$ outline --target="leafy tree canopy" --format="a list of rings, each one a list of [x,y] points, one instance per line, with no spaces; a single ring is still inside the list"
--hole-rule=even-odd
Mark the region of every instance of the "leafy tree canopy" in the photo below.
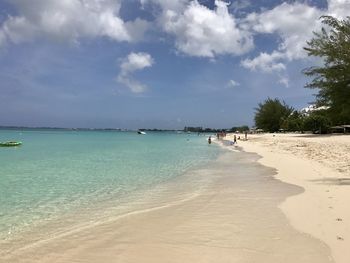
[[[327,111],[333,124],[350,124],[350,16],[345,20],[339,20],[330,16],[322,16],[322,23],[328,28],[322,28],[321,32],[314,33],[314,38],[307,42],[308,46],[304,48],[307,52],[309,56],[319,57],[323,59],[324,65],[320,67],[316,66],[304,70],[304,74],[315,78],[305,87],[318,89],[317,102],[318,106],[325,106],[329,107]]]
[[[266,131],[273,132],[279,131],[284,120],[292,113],[294,109],[290,107],[283,102],[280,102],[277,98],[273,99],[269,98],[262,103],[259,103],[258,107],[256,108],[255,121],[257,127]]]
[[[301,113],[295,110],[292,114],[290,114],[287,118],[283,119],[283,121],[281,125],[282,129],[286,130],[287,131],[302,131],[303,129],[303,117]]]
[[[303,119],[303,130],[311,131],[314,133],[327,133],[330,126],[330,121],[328,117],[319,112],[314,112],[316,113],[313,113]]]

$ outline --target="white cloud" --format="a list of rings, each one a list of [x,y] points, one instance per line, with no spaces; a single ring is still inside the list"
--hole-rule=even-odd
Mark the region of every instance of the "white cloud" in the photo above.
[[[263,53],[259,55],[265,57],[271,55],[270,64],[267,71],[274,70],[280,70],[284,68],[284,62],[306,58],[306,54],[303,48],[308,40],[313,36],[312,32],[320,29],[321,25],[320,16],[326,14],[330,14],[335,16],[344,18],[350,7],[350,0],[328,0],[328,9],[324,10],[307,4],[307,2],[297,1],[290,3],[285,2],[269,10],[264,10],[259,13],[252,12],[243,20],[236,19],[233,14],[229,14],[229,9],[238,11],[247,7],[251,4],[251,0],[239,0],[235,1],[228,7],[229,3],[221,0],[215,0],[215,10],[210,9],[203,5],[197,0],[192,1],[188,0],[140,0],[143,5],[151,4],[156,5],[161,8],[161,13],[157,14],[158,18],[157,21],[162,30],[174,37],[175,43],[177,50],[187,55],[194,56],[214,58],[218,55],[228,54],[233,55],[242,55],[254,48],[253,35],[264,34],[276,34],[281,38],[277,49],[271,53]],[[276,52],[284,55],[276,56]],[[273,59],[278,60],[274,63]]]
[[[240,86],[240,83],[236,82],[236,81],[231,79],[231,81],[230,79],[227,85],[229,88],[234,88]]]
[[[318,31],[321,26],[319,17],[324,14],[330,14],[342,19],[350,13],[350,0],[328,0],[328,8],[323,10],[300,1],[289,3],[285,2],[269,10],[264,10],[259,13],[251,13],[244,19],[238,19],[229,12],[229,8],[236,10],[247,7],[253,1],[247,0],[236,0],[228,8],[228,3],[221,0],[216,0],[214,10],[208,8],[196,0],[139,0],[143,6],[154,5],[159,7],[156,21],[160,29],[173,37],[176,48],[179,52],[190,56],[205,57],[212,59],[219,55],[242,55],[254,49],[253,36],[261,34],[277,34],[280,40],[277,49],[269,53],[263,52],[254,58],[247,58],[241,62],[244,67],[254,70],[261,70],[267,72],[282,71],[286,68],[285,64],[289,61],[306,58],[306,54],[303,49],[307,40],[311,39],[313,31]],[[16,15],[7,17],[0,25],[0,47],[8,43],[20,43],[40,38],[44,38],[61,41],[78,42],[82,38],[106,37],[116,41],[125,41],[130,42],[142,39],[145,31],[150,28],[151,23],[139,18],[126,22],[121,19],[119,15],[122,0],[12,0],[7,2],[16,10]]]
[[[350,11],[350,1],[348,0],[328,0],[328,9],[327,14],[330,15],[334,16],[341,19],[345,19],[347,15],[348,17],[350,14],[349,9]]]
[[[265,11],[259,14],[253,13],[249,14],[246,19],[252,29],[253,30],[258,33],[267,33],[271,34],[276,33],[280,36],[281,40],[278,51],[284,53],[286,58],[290,60],[296,59],[305,58],[306,54],[303,49],[307,40],[311,39],[313,30],[320,28],[320,23],[319,18],[322,14],[321,10],[303,3],[296,2],[292,4],[284,3],[270,10]]]
[[[29,1],[23,0],[17,0],[9,2],[16,10],[17,16],[10,16],[0,26],[0,36],[2,35],[2,43],[18,43],[32,40],[34,38],[41,37],[64,41],[77,42],[79,38],[90,37],[107,37],[116,41],[133,41],[135,36],[139,36],[147,27],[147,22],[138,20],[125,23],[119,16],[120,0],[49,0],[33,0]]]
[[[277,51],[274,51],[274,52],[270,54],[262,52],[260,55],[252,59],[246,59],[241,62],[241,65],[246,68],[254,71],[257,70],[268,73],[271,73],[275,71],[281,71],[285,70],[285,65],[279,61],[285,58],[284,54]]]
[[[285,64],[289,61],[300,59],[305,59],[307,55],[304,49],[306,42],[312,38],[315,31],[320,31],[322,25],[319,18],[323,15],[329,14],[339,18],[345,18],[346,15],[349,15],[348,10],[350,10],[350,0],[328,0],[328,10],[323,10],[305,3],[298,2],[292,3],[283,3],[270,10],[266,10],[260,13],[252,13],[247,16],[245,20],[246,24],[244,26],[247,30],[251,30],[257,34],[277,34],[280,38],[280,42],[277,49],[270,53],[260,53],[260,55],[252,59],[246,59],[241,62],[243,66],[252,70],[259,70],[264,72],[281,71],[286,68]],[[284,81],[280,83],[286,84],[288,82]]]
[[[147,90],[147,86],[133,79],[132,74],[136,71],[138,71],[148,67],[151,67],[154,63],[154,61],[150,54],[141,52],[137,53],[130,53],[122,62],[120,66],[120,72],[117,79],[119,83],[123,84],[130,89],[131,92],[136,93],[141,93]]]
[[[218,55],[226,54],[239,55],[246,53],[253,48],[253,40],[250,34],[238,27],[236,19],[229,13],[226,2],[215,0],[215,10],[212,10],[198,3],[198,1],[193,1],[186,5],[181,4],[183,11],[178,5],[173,9],[169,8],[165,9],[169,5],[163,4],[163,12],[158,21],[164,31],[175,37],[175,45],[178,50],[183,53],[192,56],[207,57],[212,58]]]
[[[282,84],[283,85],[287,88],[289,87],[289,77],[287,76],[280,76],[278,83]]]

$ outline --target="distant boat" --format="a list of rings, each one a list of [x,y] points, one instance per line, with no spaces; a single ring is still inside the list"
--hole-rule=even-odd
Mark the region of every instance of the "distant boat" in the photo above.
[[[143,131],[138,131],[137,133],[141,135],[145,135],[147,134]]]
[[[22,142],[9,141],[7,142],[0,142],[0,147],[11,147],[18,146],[22,145]]]

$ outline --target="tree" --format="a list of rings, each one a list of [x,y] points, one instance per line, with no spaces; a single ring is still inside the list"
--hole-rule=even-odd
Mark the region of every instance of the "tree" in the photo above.
[[[262,103],[259,103],[258,108],[256,108],[255,121],[257,127],[266,131],[273,132],[279,131],[284,120],[292,113],[294,109],[285,104],[285,102],[281,103],[277,98],[273,99],[269,98]]]
[[[319,113],[316,112],[311,114],[310,115],[305,117],[303,121],[303,130],[312,131],[313,133],[317,133],[321,134],[322,133],[327,133],[330,126],[330,121],[328,117]]]
[[[285,119],[283,121],[281,126],[282,128],[283,129],[287,131],[303,131],[303,117],[301,113],[295,110],[295,111],[291,114]]]
[[[324,65],[319,67],[315,66],[304,70],[304,74],[315,78],[305,86],[308,88],[315,88],[319,90],[316,98],[317,106],[325,106],[328,108],[327,113],[334,124],[339,124],[350,123],[350,16],[345,20],[339,20],[330,16],[321,16],[322,23],[326,25],[329,30],[322,28],[321,32],[314,33],[314,38],[307,42],[308,46],[304,48],[307,52],[309,56],[319,57],[323,59]]]

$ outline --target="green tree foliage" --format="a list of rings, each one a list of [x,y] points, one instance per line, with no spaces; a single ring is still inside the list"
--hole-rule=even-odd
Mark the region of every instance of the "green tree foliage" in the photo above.
[[[323,59],[325,65],[318,67],[312,67],[304,70],[304,74],[315,78],[305,87],[319,89],[317,96],[317,105],[329,107],[327,113],[334,124],[339,124],[350,123],[350,16],[345,20],[339,20],[330,16],[322,16],[322,23],[326,25],[328,29],[322,28],[321,32],[314,33],[314,38],[307,43],[308,46],[304,48],[307,52],[309,56],[319,57]]]
[[[255,121],[257,127],[266,131],[273,132],[279,131],[284,120],[288,118],[288,116],[292,113],[294,109],[285,104],[280,102],[277,98],[275,99],[269,98],[262,103],[259,103],[258,108],[256,108]]]
[[[203,132],[203,128],[201,127],[184,127],[184,132]]]
[[[304,117],[303,122],[303,130],[311,131],[314,133],[327,133],[329,129],[331,123],[329,118],[326,116],[316,112],[317,113],[313,113],[308,116]]]
[[[302,114],[295,110],[295,111],[282,121],[282,126],[281,124],[282,129],[286,130],[287,131],[303,131],[303,118]]]

